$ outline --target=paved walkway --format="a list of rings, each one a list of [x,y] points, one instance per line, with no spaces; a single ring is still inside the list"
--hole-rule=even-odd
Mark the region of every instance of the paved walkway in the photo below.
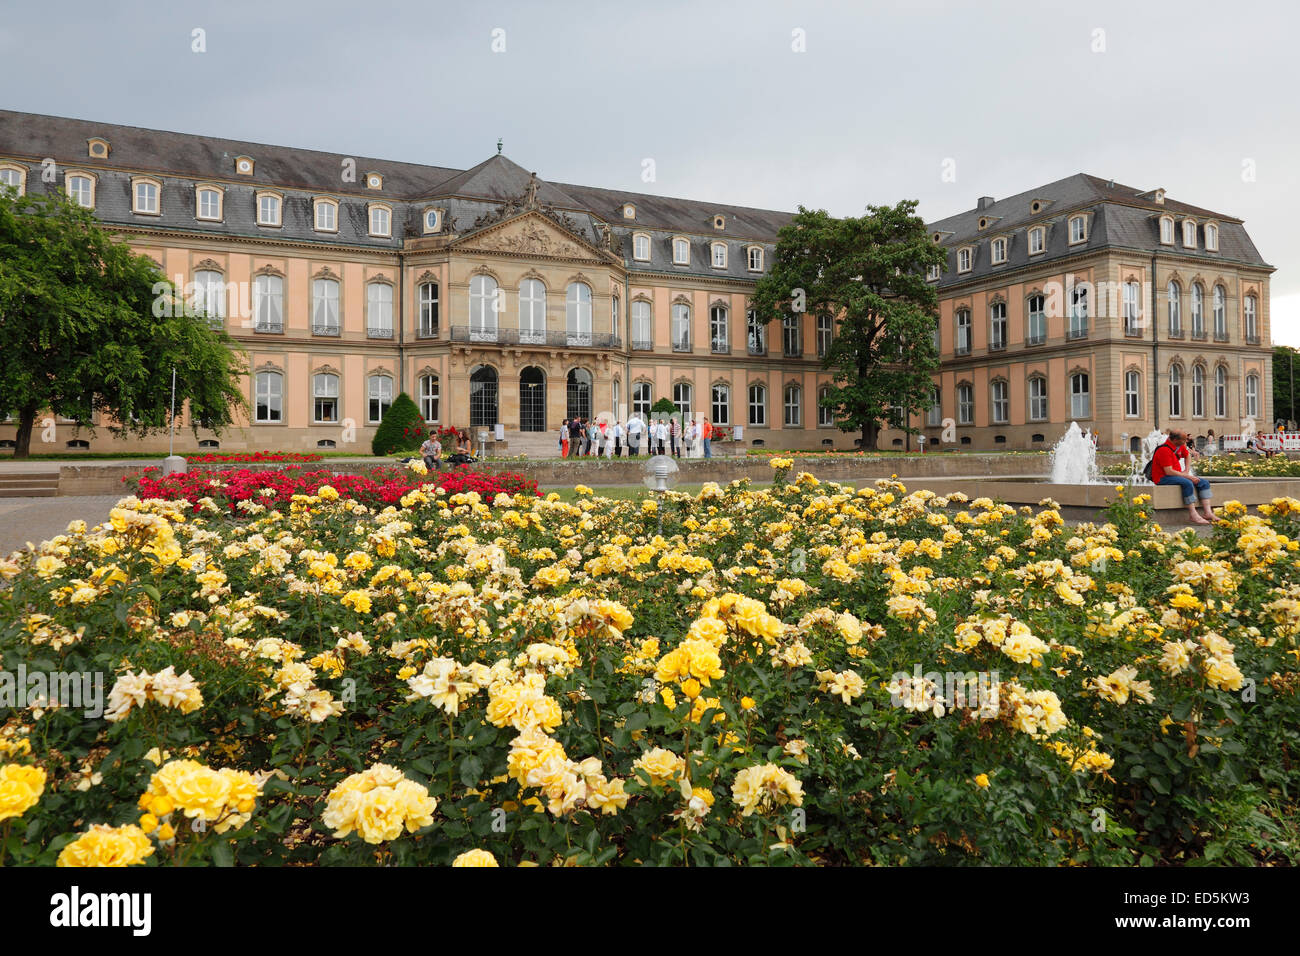
[[[109,511],[123,495],[102,496],[0,498],[0,555],[7,555],[13,551],[25,548],[28,542],[39,543],[63,532],[71,521],[81,519],[92,525],[105,521]]]

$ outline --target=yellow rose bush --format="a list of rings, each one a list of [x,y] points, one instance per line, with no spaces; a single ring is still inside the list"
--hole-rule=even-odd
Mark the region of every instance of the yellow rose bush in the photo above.
[[[5,671],[100,674],[105,697],[99,710],[48,695],[0,712],[0,862],[48,865],[497,865],[1294,864],[1300,744],[1300,501],[1279,499],[1253,513],[1229,502],[1208,538],[1155,525],[1146,497],[1118,497],[1102,522],[1069,526],[1050,500],[1030,509],[909,490],[888,478],[854,488],[798,474],[774,459],[779,485],[757,492],[745,481],[642,500],[484,495],[421,485],[385,506],[328,485],[268,507],[253,493],[233,509],[201,497],[183,503],[124,498],[100,527],[77,522],[42,546],[0,560],[0,656]]]

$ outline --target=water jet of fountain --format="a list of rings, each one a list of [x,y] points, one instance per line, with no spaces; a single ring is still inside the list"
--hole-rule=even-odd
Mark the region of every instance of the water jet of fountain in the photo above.
[[[1072,422],[1062,437],[1053,448],[1051,455],[1051,482],[1055,484],[1101,484],[1102,480],[1096,461],[1097,449],[1089,435],[1078,426],[1077,422]]]

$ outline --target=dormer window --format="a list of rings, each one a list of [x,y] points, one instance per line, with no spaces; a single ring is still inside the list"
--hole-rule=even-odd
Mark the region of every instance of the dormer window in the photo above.
[[[725,217],[721,214],[714,215],[713,225],[716,230],[724,230],[726,226],[726,222]]]
[[[84,208],[94,209],[94,201],[95,180],[90,174],[69,172],[66,176],[65,183],[68,196],[78,205]]]
[[[991,258],[993,264],[1001,264],[1006,262],[1007,258],[1007,241],[1005,237],[999,237],[992,240],[991,247]]]
[[[160,199],[161,185],[155,180],[138,178],[133,181],[133,210],[136,214],[155,215],[160,215]]]
[[[759,246],[750,246],[747,251],[748,269],[753,272],[761,272],[763,269],[763,248]]]
[[[1076,216],[1069,219],[1069,229],[1070,243],[1073,244],[1084,242],[1087,238],[1087,220],[1085,216]]]
[[[958,272],[963,273],[971,271],[972,265],[972,251],[970,247],[964,247],[959,249],[957,254]]]
[[[258,192],[256,196],[257,206],[257,224],[261,226],[281,226],[282,197],[278,193],[270,192]]]
[[[383,176],[377,173],[371,172],[366,175],[365,184],[368,189],[381,190],[383,185]]]
[[[251,157],[245,156],[237,156],[235,159],[235,170],[238,175],[252,176],[254,171],[254,161]]]
[[[727,264],[727,247],[725,243],[718,242],[711,245],[711,252],[712,266],[715,268],[726,268]]]
[[[1028,251],[1030,255],[1034,255],[1042,253],[1045,248],[1045,231],[1044,227],[1038,226],[1030,229],[1028,235]]]
[[[222,217],[222,210],[223,194],[219,187],[212,186],[198,186],[196,190],[196,218],[200,220],[213,221],[220,221]]]
[[[1204,231],[1205,249],[1208,251],[1218,251],[1218,226],[1213,223],[1209,223],[1204,226]]]
[[[373,237],[390,238],[392,233],[391,228],[392,212],[390,207],[384,204],[372,203],[369,208],[369,234]]]
[[[440,231],[441,227],[441,212],[437,209],[425,209],[423,217],[423,228],[425,233],[436,233]]]
[[[690,250],[689,241],[684,238],[674,238],[673,243],[673,260],[674,264],[683,265],[688,265],[690,261]]]
[[[110,146],[108,142],[101,138],[92,138],[88,140],[88,155],[90,158],[101,159],[108,157],[110,150]]]
[[[634,204],[630,203],[625,203],[622,208],[622,213],[624,219],[633,220],[635,219],[636,212]]]
[[[1183,247],[1192,249],[1196,248],[1196,233],[1197,225],[1195,221],[1189,219],[1183,221]]]
[[[649,261],[650,257],[650,237],[645,234],[639,233],[634,235],[633,240],[633,257],[638,261]]]
[[[937,281],[940,277],[940,266],[936,264],[931,264],[927,270],[927,281]]]
[[[15,164],[0,164],[0,187],[7,187],[20,197],[25,194],[26,167]]]
[[[316,231],[333,232],[338,232],[338,205],[335,200],[326,198],[317,198],[314,203],[314,227]]]
[[[1173,245],[1175,241],[1175,226],[1173,217],[1166,216],[1160,218],[1160,243],[1167,245]]]

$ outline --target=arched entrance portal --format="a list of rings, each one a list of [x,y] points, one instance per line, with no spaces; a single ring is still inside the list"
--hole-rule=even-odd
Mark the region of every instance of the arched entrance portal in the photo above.
[[[544,432],[546,428],[546,387],[545,376],[542,370],[535,366],[528,366],[521,371],[519,379],[519,406],[520,410],[519,427],[521,432]]]
[[[470,375],[470,423],[472,427],[493,426],[499,421],[498,398],[498,378],[496,370],[489,366],[477,366]]]

